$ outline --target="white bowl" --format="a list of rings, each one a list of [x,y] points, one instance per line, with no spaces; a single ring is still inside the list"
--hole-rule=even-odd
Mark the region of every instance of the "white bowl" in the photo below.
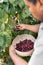
[[[26,40],[24,39],[31,40],[33,42],[35,42],[35,38],[31,35],[25,34],[21,34],[23,35],[19,35],[13,40],[14,48],[16,48],[16,44],[20,42],[21,41]],[[22,52],[15,49],[15,52],[20,56],[24,56],[22,57],[27,56],[31,56],[34,50],[34,49],[31,50],[26,52]]]

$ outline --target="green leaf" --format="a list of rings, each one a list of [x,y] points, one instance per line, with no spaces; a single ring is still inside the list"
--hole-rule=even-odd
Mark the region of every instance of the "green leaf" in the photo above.
[[[5,30],[5,26],[4,22],[1,26],[1,31],[4,31]]]
[[[8,0],[4,0],[4,2],[8,2]]]
[[[3,46],[4,40],[2,39],[4,38],[0,36],[0,46]]]

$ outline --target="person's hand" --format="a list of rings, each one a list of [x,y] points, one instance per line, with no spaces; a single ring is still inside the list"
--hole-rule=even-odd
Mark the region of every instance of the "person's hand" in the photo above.
[[[20,30],[24,30],[26,26],[25,25],[27,24],[19,24],[15,26]]]
[[[12,44],[9,49],[9,55],[12,56],[14,54],[16,54],[14,46],[14,44]]]

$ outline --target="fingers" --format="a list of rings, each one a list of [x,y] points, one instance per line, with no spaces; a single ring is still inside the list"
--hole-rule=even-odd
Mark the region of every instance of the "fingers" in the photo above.
[[[19,24],[15,26],[17,27],[16,28],[19,30],[24,30],[25,26],[25,24]]]
[[[19,25],[16,27],[20,30],[24,30],[24,26],[23,25]]]
[[[15,48],[11,45],[9,49],[11,51],[15,50],[13,49]]]
[[[17,26],[21,26],[25,24],[17,24]]]
[[[22,29],[22,25],[21,24],[17,24],[19,25],[16,25],[16,28],[20,30]]]
[[[17,24],[19,25],[15,25],[18,27],[22,26],[22,24]]]
[[[9,49],[9,53],[11,57],[12,54],[16,54],[15,50],[13,45],[11,45]]]
[[[19,30],[23,30],[22,27],[18,27]]]

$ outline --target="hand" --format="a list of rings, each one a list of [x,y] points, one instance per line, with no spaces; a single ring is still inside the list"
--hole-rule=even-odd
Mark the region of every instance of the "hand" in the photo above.
[[[14,44],[12,44],[9,49],[9,54],[10,56],[15,55],[16,55],[15,49],[14,48]]]
[[[25,25],[27,24],[19,24],[15,26],[20,30],[24,30],[25,29]]]
[[[9,53],[12,60],[14,64],[15,65],[27,65],[27,62],[21,58],[17,55],[16,54],[14,49],[14,45],[12,44],[9,49]]]

